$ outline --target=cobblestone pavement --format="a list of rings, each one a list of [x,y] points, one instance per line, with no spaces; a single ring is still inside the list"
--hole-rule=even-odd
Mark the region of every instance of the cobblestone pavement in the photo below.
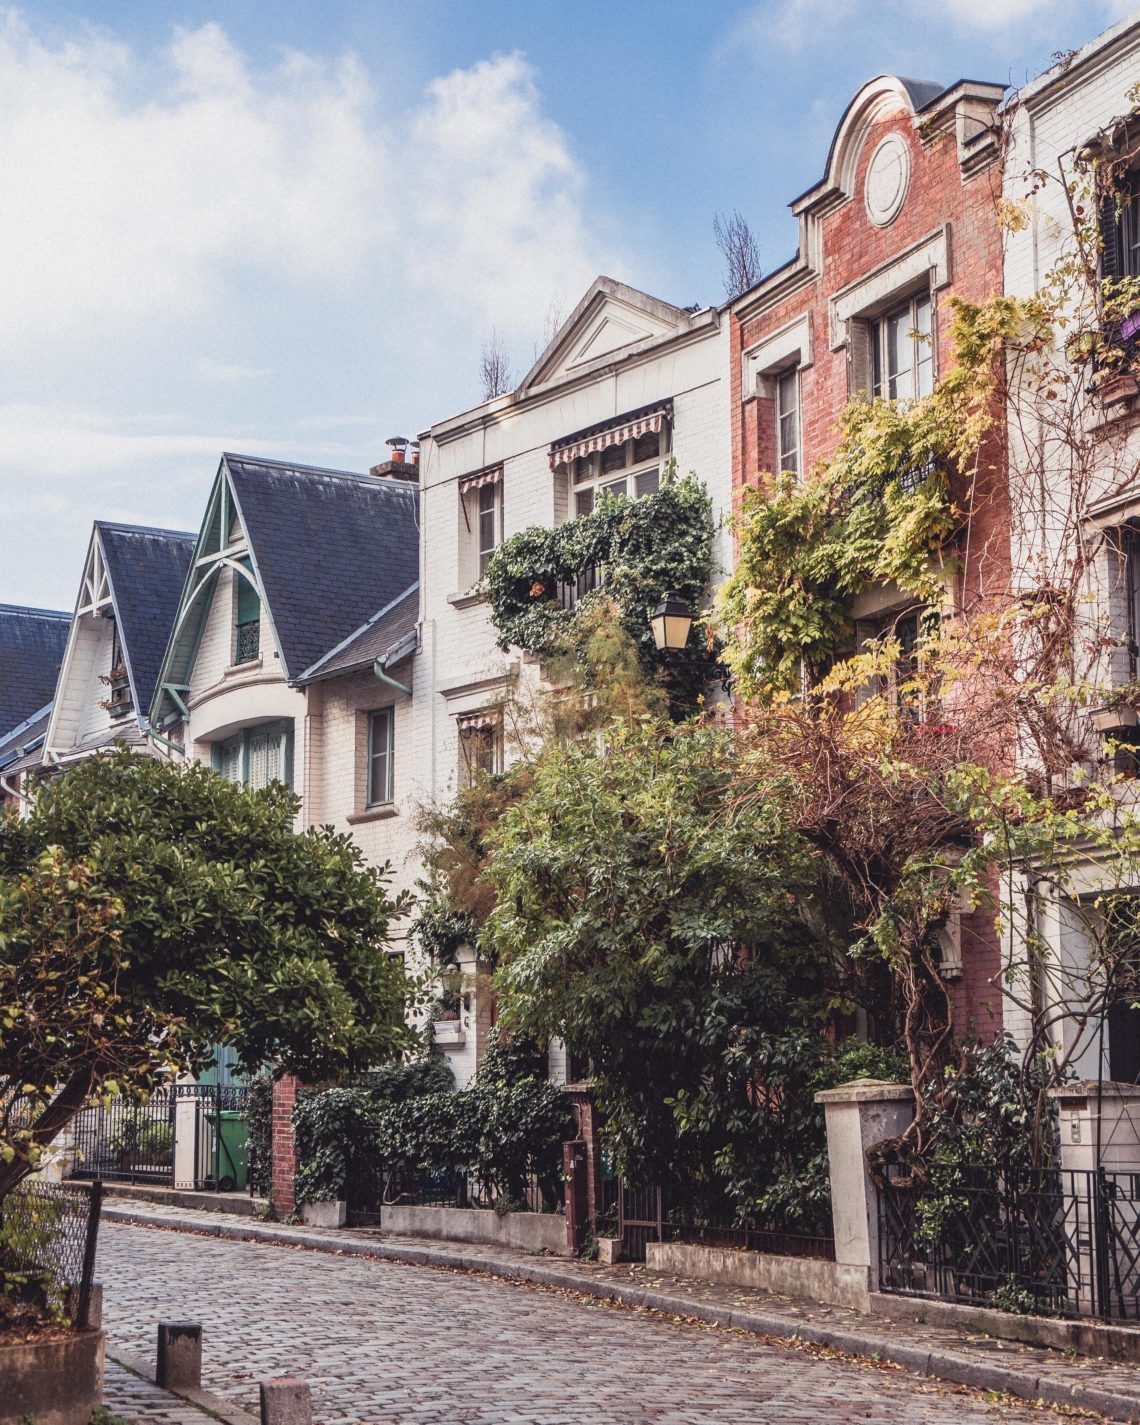
[[[180,1401],[112,1361],[107,1361],[105,1369],[104,1390],[104,1406],[133,1425],[211,1425],[211,1417],[193,1406]]]
[[[741,1333],[687,1325],[635,1311],[587,1303],[575,1295],[511,1285],[468,1274],[245,1242],[226,1241],[107,1222],[101,1228],[99,1269],[105,1292],[104,1321],[111,1351],[151,1359],[158,1320],[189,1319],[203,1323],[205,1388],[256,1415],[258,1380],[288,1373],[306,1378],[313,1388],[316,1420],[331,1425],[414,1422],[418,1425],[600,1425],[701,1425],[705,1422],[778,1422],[782,1425],[926,1425],[926,1421],[1023,1425],[1058,1418],[1050,1411],[987,1398],[895,1369],[767,1343]]]

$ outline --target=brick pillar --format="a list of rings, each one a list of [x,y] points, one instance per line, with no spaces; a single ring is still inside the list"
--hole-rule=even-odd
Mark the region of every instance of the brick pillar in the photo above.
[[[299,1083],[295,1076],[284,1076],[274,1082],[272,1099],[271,1174],[270,1201],[278,1216],[287,1217],[295,1211],[294,1180],[296,1165],[295,1140],[292,1119]]]
[[[564,1090],[569,1100],[572,1114],[578,1130],[578,1139],[585,1147],[585,1208],[590,1230],[596,1231],[597,1213],[601,1203],[600,1174],[601,1170],[600,1147],[596,1112],[589,1089],[582,1085],[566,1085]]]

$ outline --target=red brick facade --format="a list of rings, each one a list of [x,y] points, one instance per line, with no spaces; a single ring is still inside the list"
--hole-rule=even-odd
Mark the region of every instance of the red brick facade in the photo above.
[[[901,299],[929,292],[934,304],[934,375],[944,374],[950,357],[951,296],[977,301],[1003,290],[1003,250],[996,213],[1002,174],[989,124],[1001,92],[992,86],[960,85],[945,94],[885,77],[863,86],[838,127],[823,180],[791,205],[800,223],[800,249],[796,258],[736,301],[730,311],[734,497],[776,466],[775,379],[791,369],[799,372],[801,424],[799,468],[802,474],[833,453],[839,440],[838,417],[853,393],[868,386],[870,337],[877,317]],[[980,472],[966,560],[956,596],[959,609],[1009,588],[1009,511],[1001,449],[987,452]],[[991,982],[1000,972],[999,948],[987,916],[962,918],[962,976],[955,986],[958,1029],[991,1038],[1001,1027],[1000,995]],[[868,191],[868,166],[888,135],[899,136],[885,147],[893,161],[884,185],[895,215],[885,215]],[[894,177],[909,162],[909,181]]]
[[[274,1082],[272,1104],[271,1156],[271,1185],[270,1200],[278,1217],[287,1217],[295,1211],[294,1179],[296,1168],[296,1159],[293,1120],[293,1110],[296,1102],[299,1080],[292,1076],[286,1076]]]

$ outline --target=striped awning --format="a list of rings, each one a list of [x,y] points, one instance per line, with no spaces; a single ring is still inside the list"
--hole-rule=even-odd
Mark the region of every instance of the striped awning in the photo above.
[[[474,472],[459,479],[459,490],[462,495],[486,485],[501,483],[503,476],[503,467],[501,465]]]
[[[461,734],[467,734],[481,732],[497,732],[502,722],[501,712],[495,709],[481,709],[477,711],[460,714],[456,717],[456,723]]]
[[[663,402],[658,405],[627,414],[609,423],[590,428],[552,444],[549,458],[551,471],[566,466],[578,458],[653,432],[659,432],[672,415],[672,402]]]

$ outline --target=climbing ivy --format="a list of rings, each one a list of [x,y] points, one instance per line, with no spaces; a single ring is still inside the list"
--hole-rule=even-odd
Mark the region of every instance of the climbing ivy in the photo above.
[[[739,693],[754,699],[797,688],[804,663],[811,681],[849,644],[851,599],[873,586],[891,583],[917,600],[938,602],[953,561],[945,545],[964,519],[972,474],[993,421],[997,356],[1025,313],[1016,303],[998,298],[976,307],[956,300],[952,335],[956,363],[930,396],[914,401],[860,400],[848,404],[840,419],[840,439],[834,455],[801,480],[791,473],[758,476],[758,487],[746,493],[738,523],[739,547],[736,569],[718,594],[718,617],[726,639],[726,658]]]
[[[554,528],[532,527],[502,542],[491,561],[484,579],[501,648],[517,646],[546,660],[578,655],[589,626],[588,614],[602,606],[612,607],[621,626],[634,643],[645,670],[661,675],[676,702],[691,704],[716,670],[716,655],[702,647],[702,636],[695,624],[685,655],[663,658],[656,654],[648,617],[665,592],[674,591],[696,611],[702,605],[713,572],[712,537],[714,529],[710,496],[694,473],[676,479],[674,462],[669,462],[660,491],[639,499],[607,496],[589,513]],[[583,595],[572,608],[563,607],[559,587],[572,585],[590,569],[605,569],[600,587]]]

